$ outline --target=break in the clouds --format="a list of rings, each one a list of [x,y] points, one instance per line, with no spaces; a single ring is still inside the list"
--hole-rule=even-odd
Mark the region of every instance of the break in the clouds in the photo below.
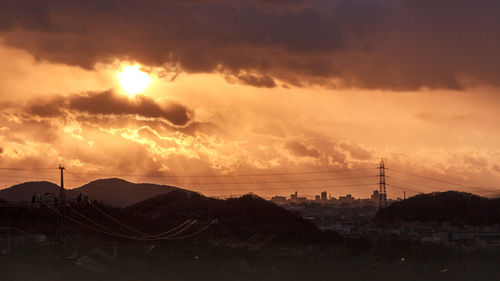
[[[429,88],[461,89],[480,84],[499,85],[500,47],[499,25],[500,2],[495,0],[458,1],[454,0],[434,1],[402,0],[374,1],[352,0],[323,1],[317,0],[277,1],[232,1],[220,0],[198,1],[156,0],[139,1],[125,0],[94,0],[88,1],[66,0],[1,0],[0,17],[0,34],[6,44],[27,50],[39,59],[79,66],[90,69],[97,63],[121,59],[133,60],[149,66],[159,66],[191,73],[198,72],[219,73],[229,80],[260,87],[319,84],[331,87],[406,90]]]

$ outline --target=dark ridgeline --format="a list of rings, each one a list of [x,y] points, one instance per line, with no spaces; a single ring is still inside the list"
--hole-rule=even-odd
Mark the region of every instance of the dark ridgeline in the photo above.
[[[308,221],[303,219],[275,204],[252,194],[248,194],[238,198],[231,198],[223,200],[207,197],[194,192],[182,190],[177,190],[166,194],[157,196],[143,201],[126,208],[126,212],[136,215],[153,217],[158,224],[167,224],[173,221],[180,221],[191,218],[207,221],[217,219],[219,223],[214,227],[212,231],[223,236],[227,236],[228,232],[243,240],[251,238],[250,236],[256,234],[267,237],[274,235],[273,241],[283,240],[303,242],[313,242],[320,234],[318,228]]]
[[[150,184],[135,184],[119,179],[97,180],[76,189],[67,190],[68,201],[74,210],[83,214],[97,223],[108,227],[120,233],[133,236],[138,234],[107,218],[100,210],[118,220],[150,234],[157,233],[167,230],[187,220],[198,220],[200,226],[215,220],[219,221],[210,228],[210,234],[216,237],[240,241],[251,239],[255,241],[273,240],[273,242],[280,241],[314,242],[322,233],[309,221],[305,220],[277,205],[252,194],[224,200],[207,197],[197,193],[175,187]],[[35,208],[31,206],[5,209],[0,208],[0,223],[6,225],[8,217],[15,221],[17,226],[29,232],[53,234],[57,215],[44,205]],[[29,202],[34,194],[44,194],[48,192],[57,196],[59,189],[57,185],[47,182],[28,182],[0,191],[0,198],[6,198],[8,202]],[[91,235],[106,236],[68,221],[67,232],[84,233]],[[82,202],[77,202],[77,197],[83,191],[92,201],[92,205]],[[70,209],[65,212],[70,216],[86,223],[88,222]]]
[[[133,183],[120,179],[113,178],[109,179],[104,179],[96,180],[77,188],[65,190],[67,199],[75,199],[81,193],[85,193],[91,198],[118,207],[124,207],[157,195],[163,194],[180,188],[166,185],[160,185],[145,183]],[[0,190],[0,198],[12,202],[30,202],[33,194],[42,194],[49,193],[59,196],[59,186],[50,182],[43,181],[41,182],[28,182],[12,186],[6,189]]]
[[[487,225],[500,224],[500,198],[491,199],[482,197],[468,193],[453,191],[437,192],[417,195],[402,201],[393,203],[388,207],[377,212],[375,218],[375,222],[382,223],[413,222],[415,221],[424,222],[449,222],[455,225]]]

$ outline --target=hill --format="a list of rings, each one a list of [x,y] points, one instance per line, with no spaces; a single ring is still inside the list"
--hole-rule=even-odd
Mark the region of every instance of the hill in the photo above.
[[[178,190],[151,198],[130,206],[125,210],[131,213],[149,217],[154,217],[157,222],[166,224],[177,219],[198,219],[203,221],[218,220],[218,227],[215,231],[223,234],[229,232],[242,240],[248,240],[253,234],[265,237],[276,235],[277,239],[294,239],[308,243],[307,239],[313,240],[321,232],[312,223],[299,217],[279,206],[255,195],[248,194],[241,197],[222,200],[214,198],[210,198],[191,191]]]
[[[177,187],[143,183],[133,183],[120,179],[113,178],[109,179],[102,179],[94,181],[77,188],[66,190],[66,196],[68,200],[75,199],[80,193],[84,193],[92,199],[104,202],[117,207],[125,207],[143,200],[178,189]],[[34,194],[41,194],[50,193],[57,196],[59,193],[59,186],[50,182],[43,181],[41,182],[28,182],[16,185],[6,189],[0,190],[0,198],[10,202],[29,202]]]
[[[34,194],[40,194],[51,193],[56,195],[59,194],[59,186],[50,182],[42,181],[40,182],[27,182],[20,184],[1,190],[0,191],[0,198],[10,202],[30,202]]]
[[[387,208],[380,210],[375,217],[375,221],[382,223],[392,223],[400,221],[441,222],[449,221],[453,224],[464,225],[487,225],[500,223],[500,199],[490,199],[467,193],[452,191],[447,192],[438,192],[418,195],[399,202],[394,203]]]
[[[89,198],[107,203],[117,207],[125,207],[149,198],[176,190],[180,189],[172,186],[143,183],[132,183],[121,179],[113,178],[108,179],[102,179],[94,181],[75,189],[67,191],[73,198],[77,196],[81,193],[85,193]]]

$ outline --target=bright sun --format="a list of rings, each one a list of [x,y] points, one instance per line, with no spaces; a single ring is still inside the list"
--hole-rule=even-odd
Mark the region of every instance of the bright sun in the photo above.
[[[147,88],[151,81],[151,77],[146,73],[140,70],[140,65],[134,65],[132,66],[124,66],[121,72],[118,73],[118,78],[119,82],[125,93],[132,96],[136,94],[141,92]]]

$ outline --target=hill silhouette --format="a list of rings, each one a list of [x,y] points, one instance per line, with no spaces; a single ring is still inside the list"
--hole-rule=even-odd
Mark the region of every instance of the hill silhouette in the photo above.
[[[38,182],[27,182],[20,184],[18,184],[8,188],[0,190],[0,198],[1,198],[7,201],[16,203],[19,202],[30,202],[34,194],[40,194],[51,193],[56,195],[59,194],[59,186],[53,183],[45,181]]]
[[[66,196],[68,200],[75,199],[81,193],[85,193],[89,198],[107,203],[116,207],[125,207],[154,196],[170,192],[178,189],[177,187],[145,183],[132,183],[121,179],[113,178],[93,181],[78,188],[66,190]],[[50,182],[42,181],[40,182],[28,182],[12,186],[6,189],[0,190],[0,198],[10,202],[29,202],[34,194],[41,194],[50,193],[57,196],[60,190],[58,185]]]
[[[129,213],[138,214],[144,216],[153,216],[160,224],[167,223],[180,217],[184,219],[195,218],[206,221],[218,219],[220,227],[215,231],[223,233],[230,229],[231,234],[245,240],[256,234],[263,236],[275,235],[281,239],[288,239],[292,238],[302,240],[312,239],[321,232],[312,223],[299,217],[279,206],[255,195],[249,194],[238,198],[222,199],[210,198],[194,192],[182,190],[177,190],[166,194],[157,196],[143,201],[126,208]]]
[[[382,223],[392,223],[400,221],[440,222],[450,221],[453,224],[466,225],[488,225],[500,223],[500,199],[489,199],[468,193],[453,191],[437,192],[417,195],[402,201],[393,203],[387,208],[380,210],[375,217],[375,221]]]
[[[90,199],[98,200],[117,207],[124,207],[141,201],[151,197],[170,192],[174,190],[178,190],[179,188],[171,186],[146,183],[133,183],[117,178],[112,178],[108,179],[102,179],[94,181],[75,189],[70,190],[71,197],[75,197],[84,192]]]

